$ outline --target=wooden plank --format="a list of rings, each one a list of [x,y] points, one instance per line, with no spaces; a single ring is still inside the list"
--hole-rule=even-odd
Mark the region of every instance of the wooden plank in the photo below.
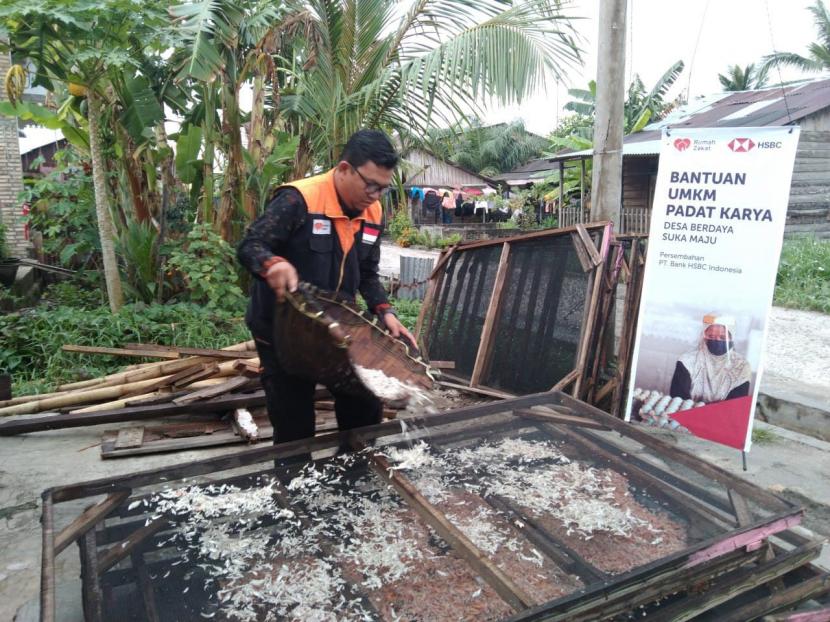
[[[383,480],[391,484],[412,509],[472,567],[511,607],[518,611],[528,608],[533,601],[471,541],[456,527],[449,521],[443,513],[430,503],[400,471],[392,470],[389,461],[381,455],[369,454],[368,458],[373,469]],[[361,451],[367,446],[353,431],[350,435],[350,442],[355,451]]]
[[[578,235],[575,232],[571,234],[571,238],[574,249],[584,272],[589,272],[594,267],[587,252]]]
[[[186,405],[195,402],[219,396],[239,388],[248,383],[250,378],[244,377],[234,377],[219,384],[202,389],[174,399],[173,403],[177,405]]]
[[[457,364],[453,361],[432,361],[428,361],[430,366],[438,369],[449,369],[454,370]]]
[[[67,414],[39,416],[0,423],[0,436],[6,436],[57,429],[148,419],[180,414],[211,412],[222,412],[240,407],[262,406],[266,403],[264,391],[259,390],[248,394],[224,396],[219,398],[182,405],[171,403],[165,403],[147,406],[135,406],[75,415]]]
[[[601,430],[608,430],[609,428],[592,420],[580,417],[557,412],[551,409],[538,410],[524,409],[513,410],[515,415],[544,422],[578,426]]]
[[[258,353],[254,350],[232,351],[224,350],[162,345],[155,344],[133,343],[129,343],[124,345],[124,349],[133,350],[159,351],[179,354],[179,358],[183,355],[227,359],[246,359],[258,357]]]
[[[142,446],[145,430],[144,426],[135,426],[133,427],[123,428],[119,430],[114,445],[115,449],[123,449]]]
[[[53,498],[50,491],[43,492],[42,501],[41,521],[42,527],[41,581],[40,588],[40,622],[55,622],[55,560],[56,554],[54,544],[54,513]]]
[[[572,395],[578,398],[581,394],[583,380],[592,337],[596,326],[597,309],[602,281],[603,265],[601,264],[594,269],[592,277],[592,287],[588,288],[584,319],[583,320],[575,370],[579,374],[573,384]]]
[[[822,596],[830,592],[830,575],[823,573],[777,591],[773,590],[769,596],[755,599],[751,602],[719,617],[719,622],[744,622],[748,620],[754,620],[766,614]],[[830,620],[830,607],[820,612],[813,612],[813,617],[808,614],[800,618],[793,611],[784,618],[795,622],[817,622]]]
[[[822,542],[818,540],[777,556],[772,561],[738,571],[728,576],[719,577],[716,586],[700,594],[695,593],[649,615],[650,622],[684,622],[711,610],[718,605],[769,581],[777,578],[817,557],[822,546]]]
[[[746,526],[752,522],[752,514],[746,500],[731,488],[727,488],[728,498],[735,514],[737,526]]]
[[[495,495],[488,495],[482,499],[501,512],[518,519],[523,525],[521,532],[547,556],[554,560],[557,565],[567,572],[576,576],[588,584],[607,579],[608,575],[592,565],[552,533],[538,526],[536,521],[507,500]]]
[[[502,293],[507,273],[511,247],[509,243],[504,243],[502,250],[483,326],[478,349],[470,382],[471,386],[478,387],[481,379],[489,364],[492,354],[494,338],[493,329],[500,311],[502,299]]]
[[[103,622],[103,596],[100,583],[96,539],[94,530],[88,530],[78,541],[80,552],[82,591],[83,615],[85,622]]]
[[[582,223],[575,225],[577,235],[583,244],[586,251],[593,266],[596,266],[602,263],[602,259],[592,239]]]
[[[437,381],[438,385],[448,388],[466,391],[489,397],[501,399],[508,399],[516,396],[515,395],[493,389],[488,389],[480,387],[472,387],[467,385],[454,382],[442,381]]]
[[[113,545],[98,556],[98,573],[102,574],[130,555],[143,541],[157,533],[167,528],[171,525],[170,521],[165,518],[159,518],[152,521],[148,524],[135,531],[122,542]]]
[[[579,374],[578,370],[573,370],[567,374],[554,385],[551,390],[557,391],[561,391],[569,386],[578,378]]]
[[[197,369],[184,376],[174,379],[171,385],[175,390],[184,387],[200,380],[209,378],[218,373],[219,367],[215,362],[203,364]]]
[[[139,587],[144,605],[145,620],[148,622],[160,622],[155,596],[154,588],[142,553],[134,552],[131,556],[132,565],[135,570]]]
[[[162,350],[139,349],[134,350],[123,348],[113,348],[67,344],[60,347],[63,351],[79,353],[110,355],[123,356],[146,357],[169,359],[180,359],[178,353]]]
[[[89,530],[94,528],[95,524],[104,518],[116,507],[129,497],[131,490],[127,489],[111,493],[102,501],[85,509],[79,516],[57,534],[54,539],[54,554],[57,555]]]

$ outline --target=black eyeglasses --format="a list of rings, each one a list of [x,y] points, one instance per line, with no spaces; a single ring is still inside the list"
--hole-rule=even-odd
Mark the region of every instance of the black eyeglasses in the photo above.
[[[353,170],[359,175],[365,186],[365,190],[368,195],[374,194],[385,195],[390,189],[390,185],[382,185],[368,179],[353,165],[349,163]]]

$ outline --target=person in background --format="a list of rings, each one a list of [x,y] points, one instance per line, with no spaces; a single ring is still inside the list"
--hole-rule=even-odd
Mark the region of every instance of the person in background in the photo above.
[[[709,314],[703,317],[704,327],[697,347],[683,354],[677,362],[671,383],[670,396],[709,403],[742,397],[749,395],[752,370],[748,361],[734,350],[733,332],[735,321],[732,317]]]
[[[378,275],[383,216],[379,199],[389,189],[399,158],[387,135],[377,130],[360,130],[349,139],[335,168],[316,176],[295,181],[278,188],[262,215],[250,225],[237,250],[238,261],[255,277],[245,320],[254,338],[262,367],[261,381],[265,391],[267,411],[273,427],[275,444],[312,437],[315,431],[314,380],[295,376],[279,364],[272,334],[276,301],[296,290],[300,279],[354,301],[357,291],[394,337],[403,336],[414,344],[414,339],[394,313]],[[380,423],[382,404],[377,398],[363,399],[335,393],[335,413],[340,430]]]
[[[448,224],[452,222],[452,212],[455,207],[455,203],[453,199],[449,193],[445,192],[443,196],[441,205],[442,209],[442,224]]]

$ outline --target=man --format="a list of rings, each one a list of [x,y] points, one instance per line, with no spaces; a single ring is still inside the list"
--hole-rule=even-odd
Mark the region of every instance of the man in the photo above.
[[[238,248],[238,260],[256,277],[245,321],[254,336],[263,371],[261,380],[266,393],[267,409],[273,427],[275,444],[311,437],[315,430],[314,394],[315,382],[292,375],[291,370],[280,367],[271,342],[275,302],[296,289],[301,279],[322,289],[338,293],[352,300],[359,291],[372,311],[379,315],[394,338],[402,335],[414,343],[414,338],[394,314],[378,276],[383,211],[379,198],[388,191],[399,158],[387,136],[378,130],[360,130],[350,138],[336,167],[320,175],[296,181],[279,188],[261,216],[250,226]],[[362,399],[335,393],[335,413],[341,430],[379,423],[383,406],[378,399]]]
[[[671,384],[670,396],[709,403],[732,399],[749,395],[751,376],[751,367],[744,357],[735,352],[732,334],[734,327],[734,318],[709,314],[704,317],[704,328],[698,347],[683,354],[677,362]]]

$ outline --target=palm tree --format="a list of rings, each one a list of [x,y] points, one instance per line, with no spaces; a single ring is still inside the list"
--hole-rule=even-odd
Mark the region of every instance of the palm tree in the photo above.
[[[727,73],[718,75],[719,80],[725,91],[738,91],[755,90],[763,88],[768,83],[768,66],[764,66],[756,69],[755,64],[752,63],[743,68],[738,65],[730,65],[727,69]]]
[[[794,52],[777,52],[764,57],[763,70],[771,67],[786,66],[794,67],[804,71],[817,72],[830,70],[830,14],[824,4],[823,0],[816,0],[815,4],[807,9],[813,14],[814,21],[818,34],[819,41],[811,43],[808,47],[808,55],[804,56]]]
[[[331,167],[349,135],[361,127],[375,127],[398,133],[425,137],[427,128],[438,123],[448,125],[476,109],[475,102],[489,97],[501,102],[516,102],[536,90],[549,75],[558,76],[580,60],[576,32],[558,0],[526,0],[520,4],[501,0],[421,0],[412,4],[404,15],[400,15],[397,2],[389,0],[309,0],[308,5],[313,24],[304,37],[298,38],[294,58],[310,59],[305,71],[293,72],[281,101],[292,128],[301,138],[294,173],[300,176],[315,166]]]
[[[520,120],[483,127],[479,119],[474,119],[470,124],[459,129],[439,130],[429,133],[429,146],[436,155],[485,176],[490,176],[509,171],[533,158],[538,156],[547,148],[549,140],[526,131],[524,123]]]

